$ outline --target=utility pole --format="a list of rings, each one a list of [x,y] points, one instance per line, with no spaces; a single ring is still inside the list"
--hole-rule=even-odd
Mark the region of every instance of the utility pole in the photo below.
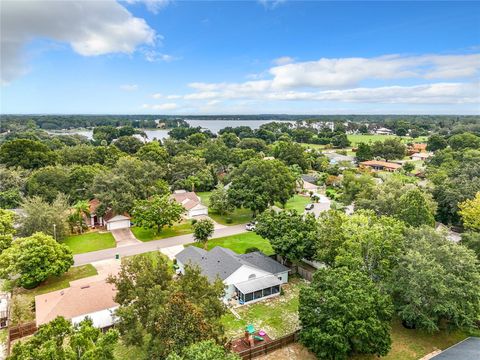
[[[53,224],[54,238],[56,240],[57,240],[56,235],[56,224]]]

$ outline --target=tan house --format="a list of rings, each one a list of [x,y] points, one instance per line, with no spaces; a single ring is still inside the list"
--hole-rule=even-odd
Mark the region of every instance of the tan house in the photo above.
[[[102,328],[107,328],[113,325],[115,321],[114,311],[118,308],[118,304],[113,300],[116,294],[116,290],[112,284],[108,284],[103,280],[88,283],[84,283],[60,290],[41,295],[35,296],[35,303],[36,323],[37,327],[41,325],[49,322],[58,316],[62,316],[75,324],[80,322],[88,316],[92,320],[95,327]]]
[[[177,190],[172,194],[172,198],[179,203],[185,208],[186,212],[186,217],[190,219],[197,216],[208,215],[208,207],[202,204],[199,196],[194,192],[188,192],[185,190]]]
[[[368,160],[370,161],[365,161],[360,163],[361,168],[362,167],[366,167],[370,168],[375,171],[385,171],[394,172],[401,168],[401,165],[396,163],[386,162],[388,161]]]

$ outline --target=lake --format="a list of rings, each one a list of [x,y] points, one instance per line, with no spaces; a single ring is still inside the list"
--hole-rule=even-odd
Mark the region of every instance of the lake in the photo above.
[[[248,126],[253,129],[258,129],[261,125],[276,121],[274,120],[204,120],[186,119],[186,122],[193,127],[202,127],[203,129],[207,129],[216,134],[220,130],[228,126],[235,127],[244,126]],[[168,138],[168,134],[169,130],[155,129],[147,129],[149,130],[144,130],[147,136],[149,141],[155,139],[163,139]],[[76,130],[50,131],[48,133],[57,135],[68,134],[77,134],[85,136],[89,139],[92,139],[93,130],[80,129]]]

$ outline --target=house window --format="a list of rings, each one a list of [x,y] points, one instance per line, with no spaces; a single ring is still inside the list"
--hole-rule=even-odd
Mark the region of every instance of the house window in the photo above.
[[[245,302],[248,302],[253,300],[253,293],[247,293],[249,294],[245,294]]]
[[[280,286],[278,285],[273,287],[272,288],[272,294],[275,294],[280,292]]]
[[[267,288],[263,289],[263,296],[268,296],[272,294],[272,288]]]
[[[262,290],[257,290],[259,291],[255,291],[254,294],[254,299],[258,299],[263,297],[262,292]]]

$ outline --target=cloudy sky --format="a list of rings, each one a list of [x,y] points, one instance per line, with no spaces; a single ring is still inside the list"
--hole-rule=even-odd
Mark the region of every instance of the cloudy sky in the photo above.
[[[389,113],[422,114],[480,114],[480,2],[441,1],[437,2],[415,1],[337,2],[255,1],[194,2],[161,0],[95,0],[79,1],[1,0],[1,99],[1,113],[216,114],[247,114],[270,113],[313,114]]]

